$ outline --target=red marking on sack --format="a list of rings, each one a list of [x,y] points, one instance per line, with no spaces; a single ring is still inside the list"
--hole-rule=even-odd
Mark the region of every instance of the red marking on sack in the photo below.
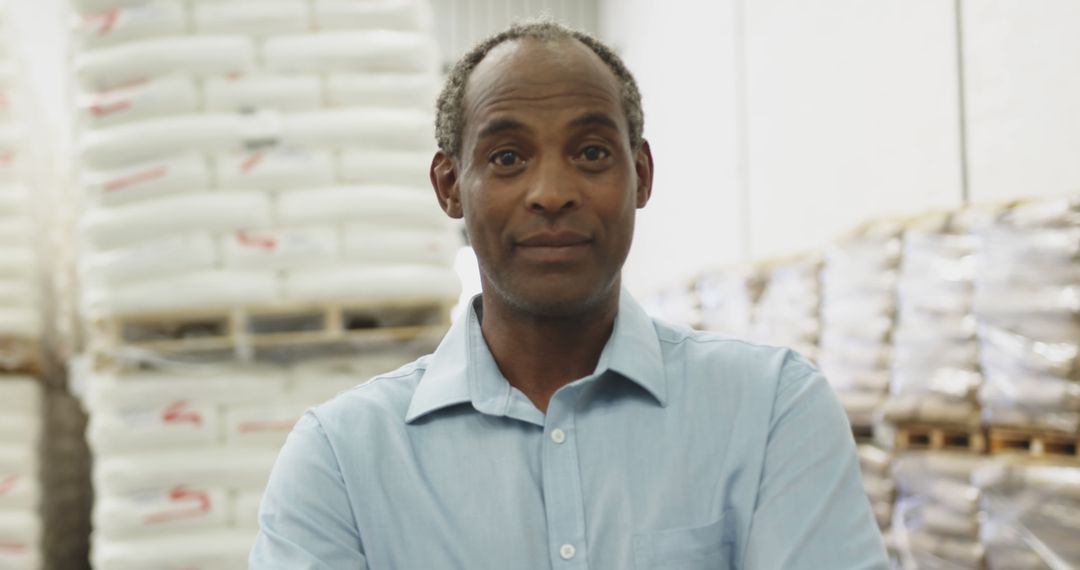
[[[0,153],[0,164],[4,165],[8,165],[14,162],[15,156],[14,151],[4,151]]]
[[[110,11],[99,14],[84,15],[83,20],[87,25],[98,27],[97,34],[103,36],[109,34],[113,29],[118,19],[119,13],[118,8]]]
[[[106,192],[110,192],[126,188],[141,183],[161,178],[167,174],[168,170],[168,166],[157,166],[137,173],[114,180],[105,184],[104,189]]]
[[[130,81],[126,83],[120,84],[110,88],[101,90],[95,93],[100,97],[113,94],[148,84],[150,80],[146,78]]]
[[[263,153],[254,153],[242,162],[240,167],[241,171],[245,173],[249,173],[262,161],[263,157]]]
[[[98,118],[102,118],[111,114],[127,110],[132,107],[132,103],[129,101],[121,101],[110,104],[106,104],[96,103],[91,106],[90,109],[94,116]]]
[[[14,476],[14,475],[0,481],[0,496],[4,495],[10,491],[18,480],[20,476]]]
[[[8,108],[11,103],[10,99],[6,93],[0,93],[0,108]]]
[[[238,432],[243,433],[263,432],[272,431],[291,431],[296,421],[253,421],[251,422],[243,422],[238,425]]]
[[[149,514],[144,519],[145,524],[156,524],[176,520],[201,516],[207,514],[211,509],[211,500],[207,492],[191,490],[183,486],[177,486],[169,492],[169,502],[178,503],[194,501],[198,503],[194,508],[180,511],[166,512]]]
[[[27,545],[22,543],[10,543],[0,542],[0,551],[14,552],[19,553],[27,551]]]
[[[268,251],[272,251],[277,247],[277,242],[274,238],[254,236],[244,231],[237,231],[236,236],[237,240],[243,245],[250,246]]]
[[[244,76],[244,73],[240,72],[231,72],[226,75],[226,78],[229,80],[234,81],[238,80]]]
[[[197,426],[202,426],[202,416],[197,412],[189,411],[185,409],[188,404],[185,400],[173,404],[166,409],[162,416],[164,423],[191,423]]]

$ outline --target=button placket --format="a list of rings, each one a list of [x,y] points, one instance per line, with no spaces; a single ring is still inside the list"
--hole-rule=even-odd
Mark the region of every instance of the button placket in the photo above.
[[[580,469],[574,434],[575,419],[573,413],[577,391],[572,388],[564,388],[555,394],[550,401],[545,420],[546,426],[559,426],[547,428],[547,437],[550,441],[542,449],[544,495],[551,552],[557,563],[557,568],[587,568],[587,558],[585,554],[585,529],[583,497],[581,492]]]

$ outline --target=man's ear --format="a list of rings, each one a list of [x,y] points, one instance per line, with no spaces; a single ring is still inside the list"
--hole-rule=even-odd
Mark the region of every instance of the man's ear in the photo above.
[[[635,152],[634,159],[634,164],[637,177],[636,198],[636,208],[644,208],[651,196],[653,180],[654,164],[648,140],[643,140],[639,149]]]
[[[451,157],[440,150],[435,153],[430,166],[429,177],[439,203],[441,207],[448,216],[455,219],[459,219],[463,217],[456,167]]]

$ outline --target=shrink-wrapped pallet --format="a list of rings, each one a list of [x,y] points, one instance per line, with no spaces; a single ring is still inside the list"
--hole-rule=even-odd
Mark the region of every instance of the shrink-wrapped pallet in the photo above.
[[[984,243],[978,258],[975,285],[975,303],[981,364],[985,380],[979,392],[984,421],[988,424],[1075,432],[1080,431],[1080,196],[1020,204],[1007,211],[984,234]]]
[[[900,235],[902,228],[898,222],[877,222],[867,226],[827,250],[822,272],[821,335],[818,357],[820,368],[835,388],[853,424],[865,426],[873,423],[875,414],[886,398],[889,382],[889,372],[892,361],[892,334],[895,322],[897,276],[902,250]]]
[[[982,383],[976,335],[976,322],[972,309],[974,293],[975,260],[981,240],[980,233],[988,223],[994,211],[971,209],[947,214],[931,214],[910,225],[903,234],[903,251],[898,287],[897,325],[893,337],[893,358],[891,368],[890,397],[883,411],[884,418],[893,423],[920,422],[959,424],[979,424],[977,393]]]
[[[821,328],[820,309],[820,261],[816,259],[782,261],[768,268],[765,288],[754,309],[752,337],[765,343],[790,347],[810,359],[816,361]]]
[[[987,456],[930,451],[904,453],[894,460],[893,473],[898,493],[891,532],[904,565],[927,570],[981,570],[984,566],[986,550],[980,540],[980,513],[982,493],[972,482],[972,474],[988,461]]]

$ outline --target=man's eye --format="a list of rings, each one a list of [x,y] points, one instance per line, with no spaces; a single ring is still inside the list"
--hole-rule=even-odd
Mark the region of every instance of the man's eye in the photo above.
[[[594,162],[607,157],[610,153],[604,148],[597,146],[588,146],[581,153],[581,157],[588,161]]]
[[[490,161],[497,166],[508,167],[515,166],[522,159],[515,151],[500,151],[491,156]]]

